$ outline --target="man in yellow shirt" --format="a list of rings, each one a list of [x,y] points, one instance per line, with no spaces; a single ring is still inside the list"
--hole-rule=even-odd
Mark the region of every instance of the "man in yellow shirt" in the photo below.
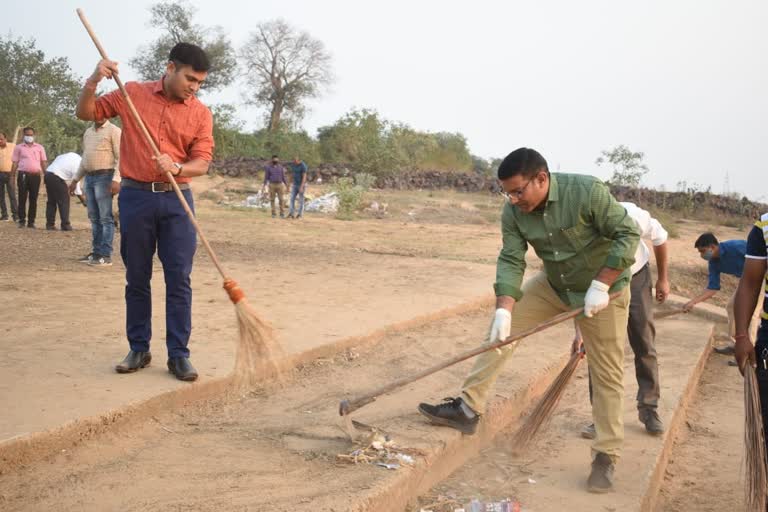
[[[12,153],[16,144],[7,142],[5,133],[0,132],[0,221],[10,221],[5,200],[6,189],[9,197],[12,217],[15,223],[18,219],[16,194],[13,187],[12,164]]]

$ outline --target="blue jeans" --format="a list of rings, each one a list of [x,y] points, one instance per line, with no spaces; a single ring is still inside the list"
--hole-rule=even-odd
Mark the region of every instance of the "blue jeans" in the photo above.
[[[303,214],[304,204],[304,192],[299,192],[300,188],[300,184],[294,183],[291,187],[290,198],[289,202],[290,204],[289,215],[294,215],[294,206],[295,200],[298,195],[299,201],[298,214],[296,215],[300,216]]]
[[[111,188],[113,173],[94,176],[86,174],[84,191],[86,196],[88,217],[91,223],[92,233],[92,251],[95,255],[111,257],[113,248],[114,227]]]
[[[169,358],[189,357],[188,343],[191,332],[191,316],[192,294],[190,277],[196,245],[196,234],[193,226],[179,200],[173,192],[157,193],[127,187],[123,187],[118,198],[121,238],[120,251],[126,270],[126,331],[131,350],[141,352],[149,351],[152,332],[151,328],[152,310],[150,281],[152,276],[154,254],[156,250],[162,264],[166,288],[166,342]],[[182,191],[190,206],[194,210],[193,199],[190,189]]]

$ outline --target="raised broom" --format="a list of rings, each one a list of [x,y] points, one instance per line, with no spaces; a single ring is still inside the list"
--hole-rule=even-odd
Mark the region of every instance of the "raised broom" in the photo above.
[[[235,382],[238,386],[249,387],[268,375],[275,376],[279,374],[278,358],[283,353],[274,338],[270,327],[260,318],[249,304],[241,288],[224,270],[216,254],[210,245],[172,174],[168,171],[167,177],[216,268],[224,280],[223,286],[235,307],[238,324],[239,336],[234,374]],[[120,78],[116,73],[113,77],[146,141],[157,159],[161,153],[148,131],[125,88]],[[81,9],[77,9],[78,16],[103,59],[108,59],[107,54],[99,41]]]

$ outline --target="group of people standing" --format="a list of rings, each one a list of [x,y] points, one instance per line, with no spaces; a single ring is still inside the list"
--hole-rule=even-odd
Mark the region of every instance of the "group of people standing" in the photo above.
[[[275,199],[277,198],[279,205],[279,212],[280,218],[285,218],[284,205],[284,195],[288,186],[286,168],[280,164],[278,155],[273,155],[271,163],[265,167],[264,187],[264,191],[269,193],[272,218],[276,217]],[[297,155],[289,165],[292,180],[290,190],[289,219],[299,219],[303,217],[304,201],[308,167]],[[294,207],[298,198],[298,208]]]
[[[46,230],[57,231],[56,218],[58,211],[61,231],[71,231],[70,212],[70,196],[75,195],[87,208],[92,230],[92,250],[79,261],[97,266],[110,266],[115,225],[113,210],[113,198],[120,190],[119,164],[121,129],[105,119],[88,128],[83,137],[83,155],[73,152],[61,153],[49,164],[45,148],[35,141],[35,129],[29,126],[23,129],[23,143],[17,144],[8,141],[5,133],[0,133],[0,220],[17,222],[19,228],[35,229],[36,225],[38,197],[41,185],[45,185],[47,198],[46,209]],[[10,205],[10,218],[5,199],[7,195]]]

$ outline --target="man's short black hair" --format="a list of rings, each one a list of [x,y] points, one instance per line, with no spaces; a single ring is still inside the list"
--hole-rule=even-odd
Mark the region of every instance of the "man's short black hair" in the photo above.
[[[532,178],[539,171],[544,170],[549,173],[547,162],[541,154],[534,150],[529,148],[519,148],[505,157],[498,169],[498,178],[502,181],[517,175],[521,175],[528,178]]]
[[[276,155],[272,155],[272,159],[277,159],[279,158],[278,155],[274,154]]]
[[[31,132],[36,133],[34,128],[30,127],[25,127],[24,129],[23,127],[22,133],[26,132],[27,131],[33,131]]]
[[[169,60],[175,63],[177,67],[186,66],[191,66],[195,72],[208,72],[210,68],[210,62],[207,55],[203,49],[196,45],[190,43],[180,42],[171,49],[169,56]]]
[[[7,138],[7,136],[5,132],[1,131],[0,132],[0,136],[5,137],[3,138]]]
[[[698,249],[699,248],[708,247],[714,245],[718,245],[718,241],[714,234],[710,232],[706,232],[699,236],[695,242],[694,247]]]

